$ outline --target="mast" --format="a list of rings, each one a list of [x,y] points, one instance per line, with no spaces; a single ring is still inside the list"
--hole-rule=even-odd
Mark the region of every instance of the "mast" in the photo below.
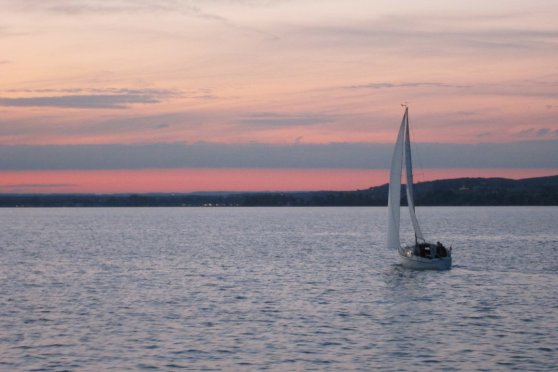
[[[408,112],[408,107],[404,106],[406,107],[405,114],[405,135],[404,156],[406,179],[406,188],[407,202],[413,227],[415,234],[415,242],[417,243],[420,241],[424,242],[425,241],[416,216],[415,211],[414,199],[413,184],[412,158],[410,142],[409,117]]]

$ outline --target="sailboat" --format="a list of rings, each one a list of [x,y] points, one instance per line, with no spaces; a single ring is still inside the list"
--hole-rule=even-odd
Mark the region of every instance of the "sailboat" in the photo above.
[[[452,264],[451,247],[447,249],[440,241],[435,244],[426,241],[420,228],[415,211],[413,188],[413,177],[409,127],[409,115],[407,105],[402,105],[405,110],[395,145],[391,163],[388,203],[388,233],[387,242],[388,248],[398,250],[402,267],[418,270],[445,270],[450,269]],[[405,164],[407,202],[415,235],[414,244],[401,246],[400,233],[401,179],[403,168]]]

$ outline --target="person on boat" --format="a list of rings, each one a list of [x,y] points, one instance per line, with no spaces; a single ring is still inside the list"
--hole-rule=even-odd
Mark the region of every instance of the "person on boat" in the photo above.
[[[437,253],[438,257],[442,258],[447,256],[447,251],[444,245],[438,241],[436,245],[437,247]]]
[[[421,257],[425,257],[426,255],[426,249],[425,251],[426,245],[424,243],[420,243],[422,244],[419,244],[419,256]]]
[[[433,245],[433,243],[430,247],[430,258],[436,258],[437,256],[437,251],[438,245]]]

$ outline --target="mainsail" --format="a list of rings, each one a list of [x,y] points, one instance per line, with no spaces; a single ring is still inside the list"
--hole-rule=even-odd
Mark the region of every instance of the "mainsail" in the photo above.
[[[407,201],[410,213],[412,223],[417,241],[425,242],[415,212],[413,189],[412,159],[411,152],[409,128],[408,108],[406,108],[399,131],[392,157],[390,176],[388,203],[388,240],[387,244],[389,249],[399,249],[401,244],[399,235],[400,225],[400,216],[401,182],[403,161],[405,164]]]
[[[389,186],[388,207],[388,237],[387,244],[389,249],[400,249],[400,238],[399,234],[400,222],[400,204],[401,180],[403,156],[403,150],[407,113],[406,109],[400,128],[392,157],[391,165]]]
[[[412,159],[410,141],[409,126],[408,109],[406,109],[405,116],[406,121],[405,126],[406,127],[405,134],[405,145],[404,149],[405,157],[405,161],[406,185],[406,189],[407,201],[410,213],[410,215],[415,234],[416,240],[424,242],[424,238],[421,231],[415,212],[414,200],[413,185]]]

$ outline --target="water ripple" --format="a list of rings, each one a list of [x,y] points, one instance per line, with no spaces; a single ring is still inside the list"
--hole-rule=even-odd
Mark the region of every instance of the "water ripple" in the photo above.
[[[558,277],[556,264],[551,260],[558,248],[558,208],[419,208],[425,232],[437,231],[436,239],[453,243],[455,264],[450,272],[412,272],[397,264],[394,252],[385,251],[385,208],[229,208],[77,209],[2,209],[0,215],[3,229],[0,233],[0,369],[48,371],[57,370],[377,370],[549,370],[555,367],[558,348]],[[409,223],[404,219],[402,236],[411,236]]]

